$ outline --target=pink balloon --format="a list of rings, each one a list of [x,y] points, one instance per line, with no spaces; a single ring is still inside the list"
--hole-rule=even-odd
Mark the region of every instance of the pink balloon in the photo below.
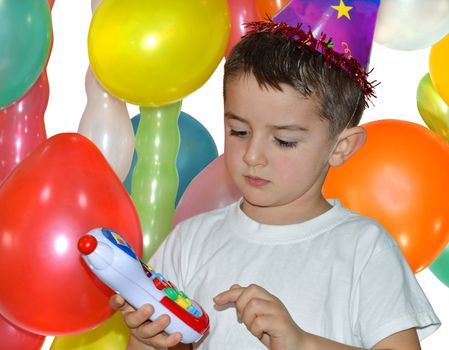
[[[198,214],[215,209],[223,207],[237,200],[241,197],[241,193],[234,184],[226,169],[223,154],[212,162],[194,178],[185,191],[179,202],[175,212],[174,223],[175,225],[181,221]]]
[[[225,51],[225,57],[227,57],[233,47],[239,42],[241,38],[246,32],[244,24],[249,22],[256,21],[260,20],[255,0],[228,0],[228,2],[230,13],[230,32],[227,47]]]
[[[2,349],[17,350],[37,350],[41,348],[45,340],[45,336],[39,335],[32,333],[26,331],[14,325],[8,321],[0,315],[0,333],[1,345]]]
[[[44,114],[48,103],[49,95],[49,85],[45,69],[42,74],[26,94],[17,101],[3,109],[0,110],[0,185],[4,180],[20,161],[26,157],[40,144],[47,139],[44,121]]]

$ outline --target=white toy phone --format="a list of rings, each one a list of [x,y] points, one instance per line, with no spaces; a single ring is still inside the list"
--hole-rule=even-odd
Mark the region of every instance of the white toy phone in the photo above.
[[[209,328],[209,318],[200,305],[188,298],[184,292],[177,289],[170,281],[140,260],[129,245],[121,235],[111,229],[97,228],[89,232],[78,240],[78,248],[84,260],[92,271],[108,286],[118,294],[122,295],[133,307],[138,308],[145,304],[151,304],[155,310],[149,320],[153,320],[163,314],[167,314],[171,320],[165,331],[169,334],[179,331],[182,335],[181,342],[186,344],[198,341]]]

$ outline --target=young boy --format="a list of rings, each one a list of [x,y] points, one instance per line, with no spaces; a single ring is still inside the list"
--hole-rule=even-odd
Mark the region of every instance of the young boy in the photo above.
[[[358,348],[420,350],[419,340],[435,331],[440,323],[393,238],[375,221],[352,212],[342,207],[338,200],[326,200],[322,194],[322,188],[329,166],[340,166],[363,145],[366,136],[363,128],[357,126],[364,110],[367,84],[343,68],[343,62],[327,62],[332,52],[324,54],[304,45],[298,45],[298,39],[285,36],[283,29],[277,32],[261,30],[246,37],[235,47],[226,62],[224,79],[225,143],[225,160],[228,171],[243,196],[241,200],[224,208],[205,213],[180,223],[149,262],[204,307],[210,318],[210,332],[193,349],[311,349],[354,349]],[[167,314],[152,322],[147,321],[154,309],[147,305],[135,311],[118,295],[110,299],[112,308],[123,311],[125,321],[133,333],[127,349],[143,349],[190,348],[179,343],[181,334],[166,335],[162,330],[170,323]]]

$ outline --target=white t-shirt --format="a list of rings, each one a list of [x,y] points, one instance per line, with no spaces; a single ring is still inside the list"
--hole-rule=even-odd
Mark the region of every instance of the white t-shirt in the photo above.
[[[282,301],[297,324],[305,331],[352,346],[370,348],[385,337],[402,330],[415,327],[421,340],[439,328],[440,322],[401,253],[395,240],[374,220],[356,214],[342,207],[338,200],[328,200],[334,206],[322,215],[302,223],[289,225],[265,225],[254,221],[241,211],[239,201],[226,207],[199,215],[180,223],[163,243],[149,263],[205,309],[210,319],[210,333],[194,348],[215,350],[228,349],[265,349],[264,345],[246,329],[245,325],[238,322],[234,306],[230,305],[226,308],[214,306],[213,297],[236,283],[245,286],[254,283],[264,288]]]

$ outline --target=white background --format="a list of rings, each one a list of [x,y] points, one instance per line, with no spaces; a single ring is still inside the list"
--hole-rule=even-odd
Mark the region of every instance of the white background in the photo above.
[[[50,84],[50,98],[45,118],[46,129],[48,137],[62,132],[76,132],[86,104],[84,81],[86,70],[88,66],[87,45],[87,35],[91,17],[90,0],[56,0],[52,13],[54,36],[54,44],[47,70]],[[380,119],[401,119],[423,124],[416,106],[416,89],[420,80],[428,71],[428,49],[416,51],[398,51],[374,44],[370,65],[375,68],[371,78],[383,82],[376,90],[378,98],[375,102],[375,107],[371,107],[365,112],[362,123]],[[223,61],[208,82],[200,89],[184,99],[182,110],[196,118],[209,130],[217,145],[220,154],[223,150],[222,101],[222,83]],[[422,343],[422,348],[426,350],[447,349],[449,344],[449,289],[443,284],[428,270],[424,270],[416,276],[443,324],[441,328]],[[131,117],[138,113],[138,106],[128,105]],[[49,349],[52,338],[48,337],[42,349]]]

